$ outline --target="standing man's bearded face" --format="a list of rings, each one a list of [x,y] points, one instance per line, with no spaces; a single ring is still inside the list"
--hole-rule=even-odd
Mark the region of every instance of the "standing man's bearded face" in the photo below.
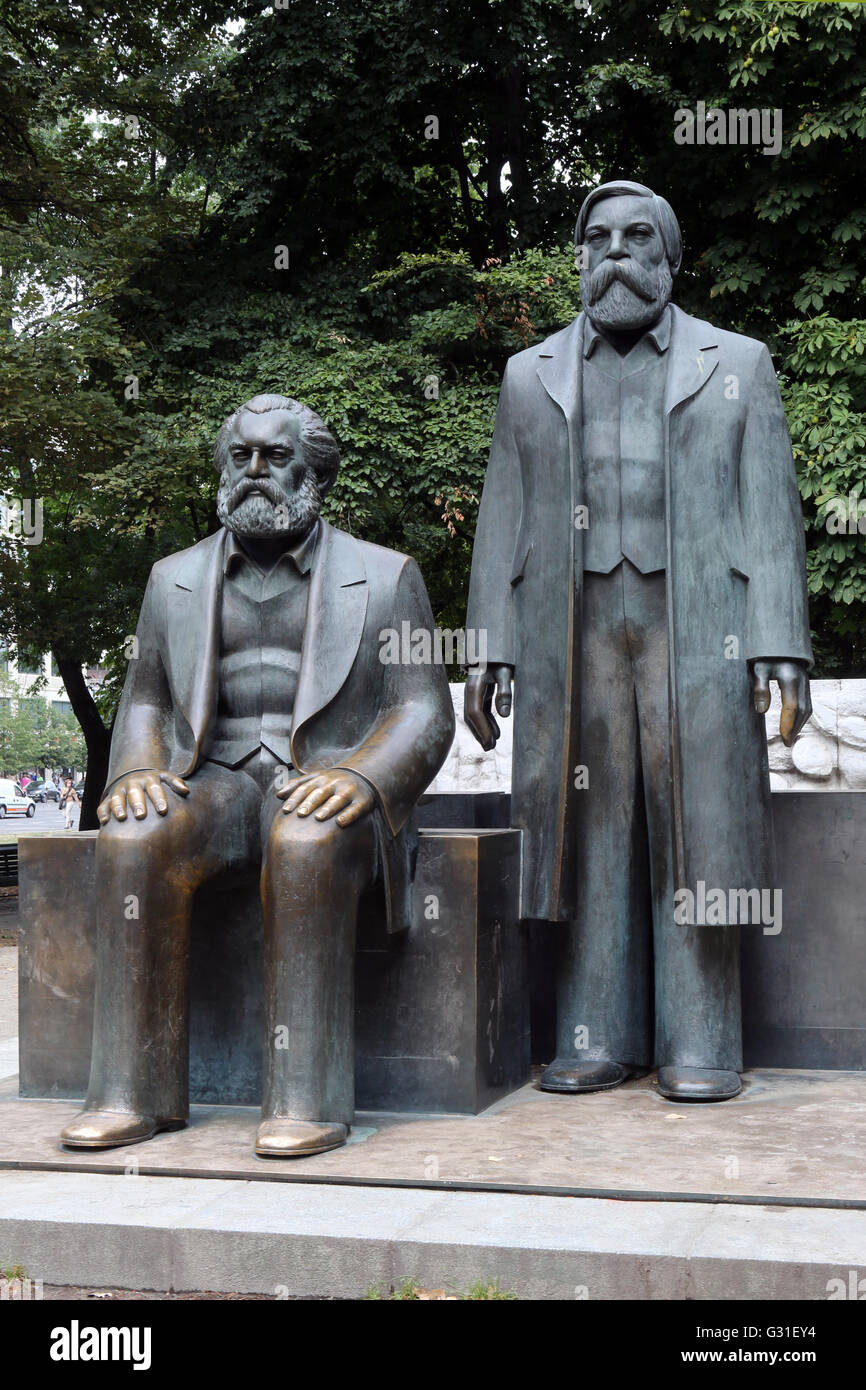
[[[240,536],[252,538],[294,537],[306,534],[319,515],[323,499],[315,471],[305,460],[301,437],[303,425],[299,417],[289,411],[273,410],[263,413],[241,410],[226,445],[227,462],[221,474],[217,500],[217,514],[222,525]]]
[[[584,243],[588,252],[588,266],[580,275],[580,293],[586,313],[597,328],[624,331],[647,328],[657,322],[671,298],[673,278],[651,200],[633,195],[613,195],[598,202],[591,210],[584,233]]]

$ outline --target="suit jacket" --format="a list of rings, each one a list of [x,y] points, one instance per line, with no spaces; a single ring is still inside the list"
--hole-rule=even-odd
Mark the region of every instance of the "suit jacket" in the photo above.
[[[697,878],[720,887],[771,886],[773,874],[767,760],[763,718],[754,712],[747,661],[760,657],[789,657],[811,662],[802,513],[786,422],[770,355],[764,344],[695,319],[673,306],[664,411],[667,607],[671,736],[670,801],[677,885],[694,888]],[[502,388],[475,538],[467,626],[487,629],[488,660],[515,665],[512,822],[523,831],[523,916],[564,921],[575,914],[574,838],[576,802],[575,769],[586,761],[579,746],[583,532],[575,525],[575,508],[586,502],[580,436],[584,316],[508,361]]]
[[[409,926],[413,808],[444,762],[453,740],[455,718],[443,666],[382,664],[380,633],[408,621],[413,629],[434,627],[428,598],[418,566],[404,555],[359,540],[324,522],[312,576],[291,738],[293,766],[303,773],[338,767],[354,770],[376,790],[381,861],[390,930]],[[191,778],[206,752],[216,708],[220,644],[220,612],[226,530],[222,530],[190,548],[167,557],[152,567],[136,631],[137,655],[130,662],[113,732],[108,784],[133,771],[152,768]]]

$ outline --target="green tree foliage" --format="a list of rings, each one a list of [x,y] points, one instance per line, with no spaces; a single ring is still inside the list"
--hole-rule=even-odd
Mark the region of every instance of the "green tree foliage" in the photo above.
[[[758,148],[683,146],[671,169],[697,269],[688,307],[769,342],[780,372],[806,516],[811,611],[819,675],[863,674],[866,669],[866,522],[842,534],[826,527],[837,503],[866,494],[864,338],[866,291],[862,254],[866,217],[863,179],[866,162],[866,9],[854,4],[746,2],[668,10],[659,27],[688,57],[688,71],[671,90],[679,105],[693,107],[698,96],[714,106],[779,110],[783,120],[784,144],[779,158],[766,157]],[[664,181],[663,161],[655,156],[647,164],[648,177]]]
[[[26,769],[83,766],[86,751],[81,731],[72,713],[58,712],[39,697],[21,698],[14,703],[0,696],[0,775],[17,778]]]
[[[479,487],[499,377],[507,355],[568,319],[578,305],[566,247],[582,190],[596,178],[626,172],[668,195],[684,224],[685,258],[676,298],[689,311],[769,341],[782,379],[803,490],[819,673],[866,671],[863,539],[828,535],[824,511],[841,469],[853,488],[862,486],[860,324],[864,315],[862,267],[866,57],[863,6],[746,1],[689,8],[596,0],[587,8],[569,3],[434,3],[421,9],[389,0],[367,7],[296,0],[284,11],[251,9],[218,81],[193,83],[184,100],[200,142],[189,156],[215,194],[192,330],[188,310],[152,326],[172,343],[177,427],[215,387],[227,410],[237,398],[220,387],[283,389],[303,395],[333,423],[345,448],[344,474],[333,504],[339,521],[411,550],[423,565],[442,621],[460,619]],[[751,145],[681,145],[674,142],[675,111],[714,106],[781,111],[784,146],[776,158]],[[231,337],[228,375],[222,372],[228,323],[241,329]],[[274,270],[275,247],[288,248],[289,269]],[[431,375],[439,380],[439,402],[422,396]],[[828,315],[837,325],[840,348],[820,325]],[[211,411],[204,422],[209,437],[221,412]]]
[[[165,254],[173,239],[197,234],[202,211],[199,182],[181,173],[167,183],[160,177],[174,114],[214,26],[207,8],[164,4],[140,12],[87,0],[82,5],[47,5],[37,0],[4,0],[0,6],[0,81],[3,91],[0,151],[0,414],[0,495],[42,501],[43,540],[33,546],[5,533],[0,540],[0,632],[7,646],[25,644],[53,652],[87,745],[89,776],[82,825],[94,824],[94,802],[105,776],[109,732],[83,679],[82,665],[92,663],[130,627],[150,564],[181,534],[167,509],[163,544],[148,521],[147,504],[156,483],[145,467],[122,498],[103,484],[140,441],[140,428],[129,392],[130,378],[147,366],[147,348],[139,331],[135,269],[145,260]]]

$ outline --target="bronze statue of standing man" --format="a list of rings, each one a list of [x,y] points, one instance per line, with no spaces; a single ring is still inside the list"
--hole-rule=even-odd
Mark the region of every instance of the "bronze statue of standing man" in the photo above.
[[[669,301],[682,256],[680,229],[670,205],[643,185],[622,181],[596,187],[581,206],[574,240],[582,252],[582,313],[568,327],[510,360],[504,378],[475,542],[467,626],[487,629],[488,666],[469,672],[464,717],[483,747],[492,748],[499,733],[491,705],[507,716],[514,684],[513,824],[523,830],[522,916],[559,923],[557,973],[557,1056],[542,1075],[542,1088],[567,1093],[608,1089],[657,1065],[661,1094],[675,1100],[725,1100],[739,1093],[742,1066],[739,927],[773,883],[773,846],[764,719],[773,679],[781,686],[783,739],[790,745],[811,713],[808,676],[811,660],[801,508],[787,427],[770,356],[764,344],[688,316]]]

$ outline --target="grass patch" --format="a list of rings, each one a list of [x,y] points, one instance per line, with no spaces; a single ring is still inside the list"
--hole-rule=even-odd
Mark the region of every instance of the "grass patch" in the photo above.
[[[501,1289],[499,1279],[474,1281],[465,1292],[454,1289],[424,1289],[416,1278],[403,1279],[396,1287],[392,1285],[387,1291],[383,1291],[383,1286],[379,1284],[369,1286],[362,1297],[364,1301],[510,1301],[517,1300],[518,1296],[515,1292]]]

